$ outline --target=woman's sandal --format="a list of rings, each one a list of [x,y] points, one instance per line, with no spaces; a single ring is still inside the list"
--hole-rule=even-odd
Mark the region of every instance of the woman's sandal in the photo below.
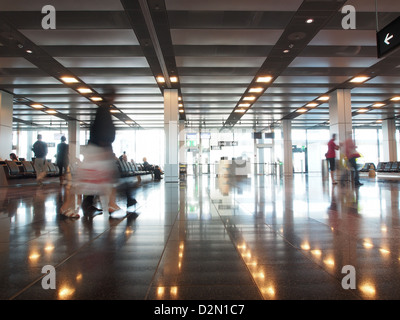
[[[114,205],[116,206],[109,206],[109,211],[108,209],[109,213],[112,213],[121,209],[118,205]]]
[[[69,218],[79,218],[80,216],[79,214],[75,212],[75,210],[71,208],[68,208],[64,210],[61,210],[61,214]]]

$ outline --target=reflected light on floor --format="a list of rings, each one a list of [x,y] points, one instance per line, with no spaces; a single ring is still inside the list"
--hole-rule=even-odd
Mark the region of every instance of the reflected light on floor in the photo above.
[[[75,290],[74,288],[71,288],[67,286],[62,286],[59,290],[58,295],[59,299],[63,300],[68,299],[70,299],[73,294],[74,294]]]

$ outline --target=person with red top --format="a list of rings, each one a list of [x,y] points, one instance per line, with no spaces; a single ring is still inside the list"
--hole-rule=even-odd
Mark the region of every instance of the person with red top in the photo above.
[[[359,174],[357,168],[356,159],[361,156],[360,155],[357,151],[356,149],[357,147],[354,142],[351,136],[351,134],[349,134],[347,139],[345,140],[344,144],[344,148],[345,154],[349,163],[354,169],[355,173],[354,178],[354,182],[356,187],[363,185],[359,180]]]
[[[330,174],[331,176],[332,184],[337,184],[337,183],[334,177],[334,172],[336,168],[336,150],[340,149],[339,148],[339,147],[335,142],[336,138],[336,134],[333,134],[331,139],[329,140],[328,145],[328,152],[326,153],[326,157],[329,163]]]

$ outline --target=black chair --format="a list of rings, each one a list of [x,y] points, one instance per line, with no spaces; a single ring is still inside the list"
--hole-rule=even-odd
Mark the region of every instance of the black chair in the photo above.
[[[379,162],[376,169],[377,172],[383,172],[385,168],[386,164],[386,162]]]
[[[24,174],[22,168],[21,170],[19,165],[17,165],[17,162],[8,160],[5,160],[8,170],[6,170],[6,174],[7,178],[14,179],[19,178],[23,178],[24,176]]]
[[[24,171],[23,172],[26,178],[27,177],[36,177],[36,173],[33,164],[29,161],[23,160],[22,162],[21,160],[22,166]]]

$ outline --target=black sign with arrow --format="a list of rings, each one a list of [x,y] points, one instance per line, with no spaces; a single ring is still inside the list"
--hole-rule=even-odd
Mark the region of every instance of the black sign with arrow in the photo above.
[[[399,17],[393,21],[377,33],[377,42],[378,58],[380,58],[397,48],[400,44],[400,17]]]

